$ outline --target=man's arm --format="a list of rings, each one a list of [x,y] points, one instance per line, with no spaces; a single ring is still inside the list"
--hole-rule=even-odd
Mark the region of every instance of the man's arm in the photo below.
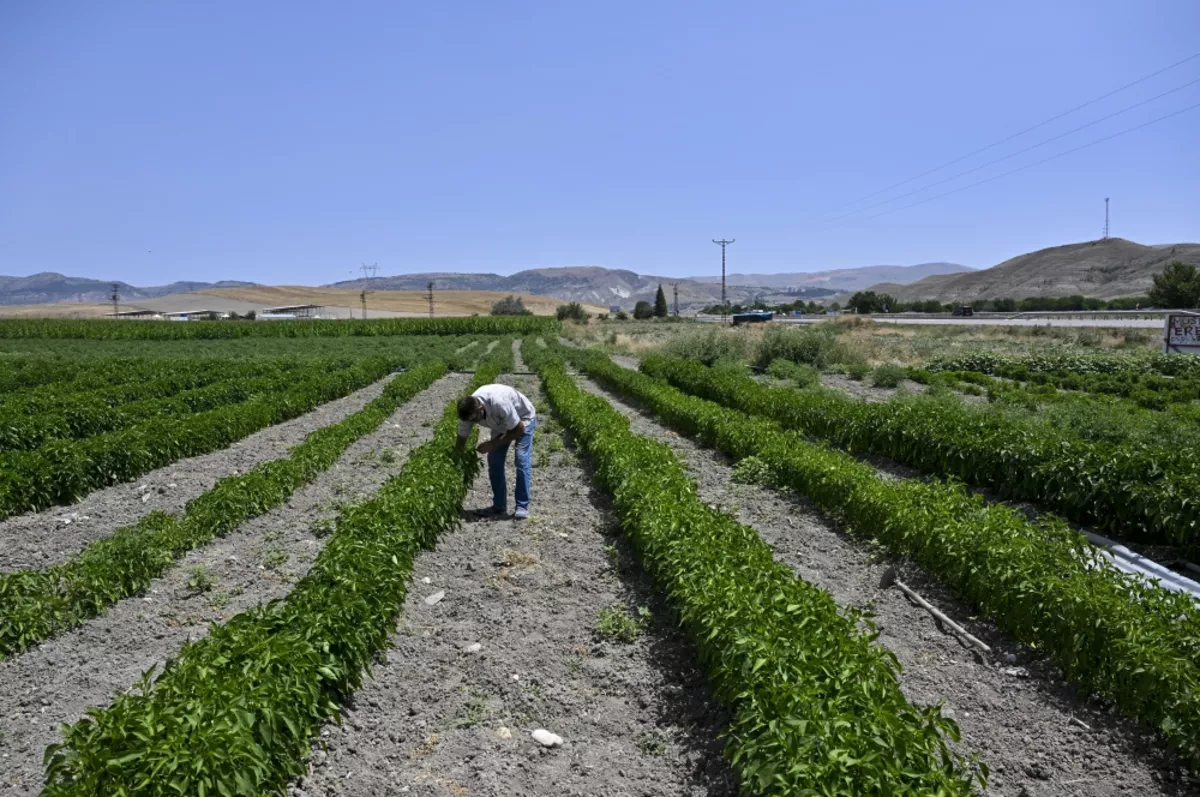
[[[518,421],[517,425],[501,436],[482,443],[477,447],[477,451],[484,454],[510,443],[518,439],[524,434],[526,424],[522,421]]]
[[[470,422],[459,420],[456,442],[456,449],[462,449],[465,445],[466,441],[470,435],[472,425]]]

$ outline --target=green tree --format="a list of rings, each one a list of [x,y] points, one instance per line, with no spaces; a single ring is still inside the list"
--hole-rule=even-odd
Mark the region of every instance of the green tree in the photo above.
[[[532,312],[525,307],[521,298],[510,295],[503,299],[494,303],[490,314],[493,316],[515,316],[532,315]]]
[[[1178,261],[1173,261],[1164,268],[1163,272],[1153,277],[1153,286],[1147,294],[1151,303],[1160,308],[1193,308],[1200,305],[1200,275],[1195,266]]]
[[[579,302],[570,302],[569,304],[559,305],[556,310],[556,316],[559,321],[570,320],[580,322],[587,322],[589,316]]]
[[[873,291],[858,291],[851,297],[846,306],[853,309],[858,313],[873,313],[882,312],[885,305],[892,309],[896,303],[895,298],[887,294],[878,294]]]
[[[668,316],[668,304],[661,284],[659,284],[657,290],[654,305],[653,316],[660,318],[664,318]]]
[[[635,319],[648,319],[654,317],[654,310],[651,304],[645,301],[638,301],[635,306],[633,314]]]

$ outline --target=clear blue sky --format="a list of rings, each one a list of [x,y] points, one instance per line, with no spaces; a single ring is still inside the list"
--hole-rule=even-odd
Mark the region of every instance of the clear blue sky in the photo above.
[[[381,274],[435,270],[511,272],[525,267],[594,264],[668,276],[719,271],[718,237],[731,237],[730,270],[763,272],[946,260],[984,267],[1027,250],[1100,237],[1104,196],[1112,197],[1113,234],[1149,244],[1200,239],[1200,108],[1044,165],[899,212],[872,215],[1070,148],[1200,102],[1200,83],[972,175],[832,225],[826,222],[859,199],[1200,51],[1198,0],[1060,0],[857,2],[307,2],[9,1],[0,13],[0,275],[50,270],[146,285],[186,278],[317,284],[348,278],[361,261],[378,261]],[[926,179],[931,183],[1199,78],[1200,57],[1116,96]]]

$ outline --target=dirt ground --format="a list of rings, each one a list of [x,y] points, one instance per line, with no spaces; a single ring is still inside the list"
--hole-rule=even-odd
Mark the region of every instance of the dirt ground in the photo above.
[[[339,421],[359,410],[379,395],[391,376],[347,396],[324,404],[305,415],[259,431],[224,449],[181,460],[145,474],[137,480],[94,491],[73,505],[54,507],[0,521],[0,572],[47,566],[64,560],[93,541],[110,535],[118,529],[133,524],[152,511],[180,512],[189,500],[209,490],[220,478],[251,469],[260,463],[285,456],[288,449],[300,443],[312,431]]]
[[[924,392],[925,386],[907,379],[902,381],[899,388],[883,388],[873,386],[868,379],[856,381],[843,374],[823,372],[820,377],[821,384],[827,387],[834,388],[870,402],[885,402],[891,399],[901,390],[911,393],[919,393]]]
[[[604,497],[596,493],[573,450],[562,446],[562,434],[534,377],[517,377],[514,383],[534,401],[540,416],[535,438],[530,520],[466,521],[459,530],[444,537],[435,550],[419,556],[394,647],[356,696],[341,726],[330,724],[314,747],[312,774],[292,786],[292,797],[419,795],[735,795],[736,789],[717,737],[725,719],[710,697],[691,650],[613,526]],[[600,613],[613,608],[637,617],[642,606],[651,614],[640,637],[629,644],[604,638],[595,631]],[[486,471],[476,480],[465,504],[467,508],[491,505]],[[544,749],[530,735],[541,727],[565,740],[560,748]],[[508,473],[510,489],[515,475],[510,454]],[[425,599],[444,594],[434,606]]]
[[[1200,794],[1200,788],[1187,785],[1177,764],[1159,755],[1153,739],[1093,701],[1076,697],[1046,662],[988,622],[973,618],[971,610],[909,563],[889,561],[864,541],[848,536],[804,500],[761,487],[731,482],[732,465],[717,452],[700,448],[640,413],[634,406],[584,380],[585,387],[607,398],[631,419],[634,431],[670,444],[697,481],[701,499],[733,513],[775,547],[777,558],[793,567],[797,575],[828,590],[842,606],[873,605],[881,640],[897,657],[903,668],[900,685],[911,700],[923,704],[941,703],[962,729],[961,751],[977,755],[992,769],[988,794],[1009,797],[1098,797]],[[987,660],[936,626],[933,618],[894,589],[879,590],[879,580],[887,564],[898,563],[902,580],[924,598],[992,647],[995,654]]]
[[[465,375],[448,375],[412,399],[376,430],[355,442],[330,469],[293,495],[290,502],[244,524],[229,535],[192,552],[152,585],[149,593],[120,602],[102,616],[10,660],[0,662],[0,795],[36,795],[43,775],[42,756],[45,746],[59,741],[58,726],[78,719],[87,707],[107,705],[113,694],[130,688],[144,671],[173,655],[186,640],[203,636],[209,627],[259,603],[284,596],[311,565],[324,543],[321,522],[336,516],[338,502],[349,503],[374,492],[386,479],[400,471],[409,450],[430,438],[433,425],[468,381]],[[188,585],[200,566],[215,583],[205,592]],[[210,468],[221,469],[219,460],[211,460]]]

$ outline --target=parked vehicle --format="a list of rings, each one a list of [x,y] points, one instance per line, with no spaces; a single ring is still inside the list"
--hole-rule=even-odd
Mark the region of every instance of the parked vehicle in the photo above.
[[[756,323],[770,321],[774,315],[773,311],[755,311],[735,314],[732,316],[733,324],[738,325],[745,323]]]

